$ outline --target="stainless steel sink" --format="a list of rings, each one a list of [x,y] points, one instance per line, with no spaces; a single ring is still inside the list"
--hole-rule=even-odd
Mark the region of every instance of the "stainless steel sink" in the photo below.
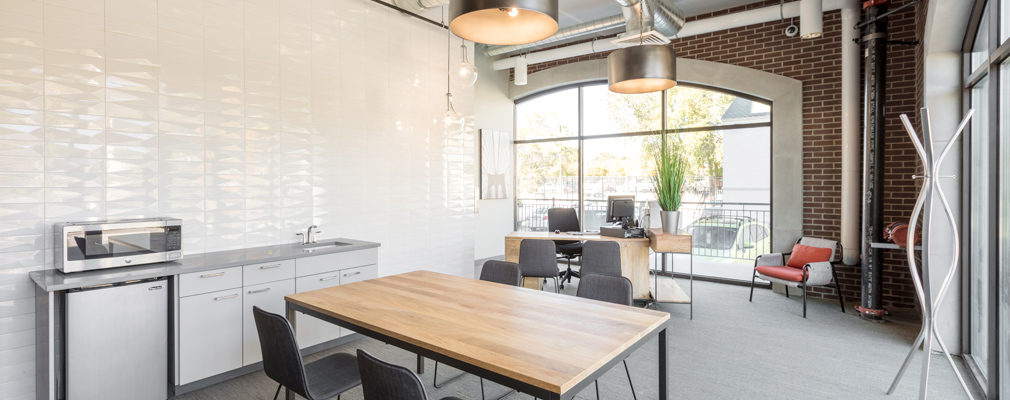
[[[302,249],[305,252],[313,252],[319,250],[336,248],[342,246],[348,246],[352,244],[338,241],[333,241],[331,242],[314,243],[305,245]]]

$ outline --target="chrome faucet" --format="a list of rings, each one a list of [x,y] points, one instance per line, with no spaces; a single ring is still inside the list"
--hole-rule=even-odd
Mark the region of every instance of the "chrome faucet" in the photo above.
[[[312,225],[307,229],[306,233],[298,232],[297,231],[296,236],[300,236],[301,243],[299,244],[304,245],[317,242],[316,239],[315,234],[321,233],[321,231],[314,231],[312,230],[319,227],[316,225]]]
[[[319,231],[313,231],[314,229],[319,227],[316,225],[312,225],[308,227],[307,232],[305,238],[306,244],[311,243],[317,243],[315,234],[322,233]]]

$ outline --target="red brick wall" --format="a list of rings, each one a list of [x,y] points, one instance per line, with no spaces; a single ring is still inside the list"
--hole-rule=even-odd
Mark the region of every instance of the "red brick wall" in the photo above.
[[[841,140],[840,135],[840,53],[838,49],[841,31],[840,11],[831,11],[824,14],[824,35],[818,39],[804,40],[786,37],[783,32],[789,21],[777,21],[679,39],[672,41],[679,57],[711,61],[748,67],[800,80],[803,84],[804,193],[804,229],[806,235],[838,240],[840,235]],[[907,220],[918,189],[909,178],[916,170],[917,159],[912,145],[898,119],[901,113],[916,114],[921,95],[921,69],[916,66],[922,55],[914,46],[891,45],[888,52],[886,149],[887,159],[885,170],[885,225],[898,220]],[[904,252],[885,250],[883,298],[885,309],[916,308],[914,291],[904,258]],[[890,17],[889,39],[911,41],[921,36],[921,26],[917,35],[916,8],[909,8]],[[838,269],[843,293],[849,306],[858,305],[861,295],[861,270],[858,266],[843,266]],[[530,73],[569,63],[604,58],[610,53],[599,53],[529,66]],[[779,1],[768,1],[691,18],[702,18],[771,5],[777,5]],[[834,289],[817,288],[813,294],[835,300]]]

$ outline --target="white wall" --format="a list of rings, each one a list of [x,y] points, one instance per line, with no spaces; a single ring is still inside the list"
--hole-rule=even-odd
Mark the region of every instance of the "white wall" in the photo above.
[[[479,54],[475,62],[479,69],[478,80],[474,88],[475,108],[475,129],[487,129],[514,133],[514,103],[508,96],[509,70],[495,71],[491,65],[494,59]],[[514,230],[514,193],[510,192],[509,198],[500,200],[479,200],[479,211],[475,216],[475,231],[474,240],[475,258],[480,259],[504,255],[504,236]]]
[[[321,226],[321,238],[347,237],[380,242],[380,274],[387,275],[421,268],[472,277],[473,247],[474,144],[472,126],[462,135],[450,136],[435,130],[431,121],[444,105],[446,58],[445,31],[363,0],[0,0],[0,279],[0,399],[33,398],[34,376],[33,287],[27,272],[52,267],[51,227],[54,222],[163,216],[183,217],[186,254],[294,242],[294,233],[313,223]],[[456,110],[473,117],[473,92],[454,89]]]
[[[956,2],[930,0],[928,4],[926,25],[923,41],[925,61],[924,70],[924,106],[929,109],[936,154],[946,146],[963,116],[961,100],[962,88],[962,65],[961,42],[966,31],[971,10]],[[925,260],[929,267],[930,298],[935,299],[950,268],[953,254],[953,232],[946,221],[939,198],[935,194],[932,200],[935,206],[934,213],[925,213],[930,220],[931,232],[923,236],[928,255]],[[963,297],[960,282],[964,265],[960,265],[938,311],[937,324],[944,342],[952,354],[960,354],[962,350],[962,319],[961,306]],[[957,143],[944,161],[941,172],[943,176],[956,176],[952,179],[941,179],[940,183],[955,214],[960,231],[967,231],[961,220],[961,177],[962,155],[961,144]],[[934,342],[933,349],[938,349],[938,345]],[[960,264],[960,258],[954,264]]]

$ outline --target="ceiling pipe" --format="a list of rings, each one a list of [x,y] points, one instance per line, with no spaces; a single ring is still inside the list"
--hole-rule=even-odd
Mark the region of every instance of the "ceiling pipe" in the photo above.
[[[843,249],[842,260],[845,265],[856,265],[860,262],[862,226],[861,221],[862,180],[861,165],[862,139],[860,133],[860,46],[854,42],[860,32],[852,28],[860,19],[860,5],[858,1],[843,2],[841,13],[841,167],[841,228],[840,239]]]
[[[501,55],[530,48],[544,46],[563,41],[575,39],[584,36],[591,35],[622,27],[626,25],[625,19],[621,14],[591,21],[559,29],[557,33],[545,39],[532,43],[521,45],[491,46],[484,46],[483,50],[483,54],[490,57]]]
[[[563,41],[585,37],[604,32],[618,27],[626,26],[626,32],[633,34],[654,30],[665,36],[675,36],[683,26],[686,19],[683,12],[670,0],[616,0],[618,4],[622,6],[622,14],[608,17],[560,29],[556,34],[541,41],[526,44],[506,46],[486,46],[483,50],[484,55],[491,57],[523,50],[532,49]]]
[[[682,38],[702,34],[774,21],[778,21],[783,18],[791,18],[800,16],[800,2],[792,2],[784,5],[780,15],[780,5],[772,6],[694,21],[687,22],[674,38]],[[530,53],[525,56],[529,65],[613,50],[619,48],[611,42],[612,38],[592,41],[554,49]],[[842,9],[843,5],[852,1],[840,0],[823,0],[823,8],[824,12]],[[496,70],[503,70],[513,68],[515,56],[495,61],[492,66]]]

